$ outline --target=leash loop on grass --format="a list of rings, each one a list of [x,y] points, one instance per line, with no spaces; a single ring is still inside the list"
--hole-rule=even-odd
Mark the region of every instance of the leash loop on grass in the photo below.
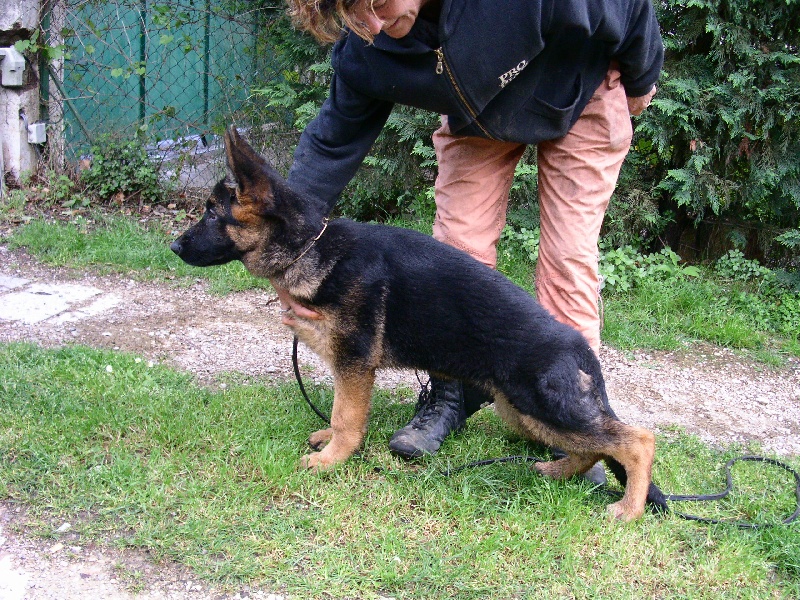
[[[719,493],[703,495],[665,495],[668,501],[710,501],[723,499],[729,495],[733,488],[731,469],[732,465],[739,461],[760,462],[770,464],[781,468],[792,474],[795,480],[796,509],[793,513],[781,521],[782,525],[794,522],[800,515],[800,474],[789,466],[777,460],[765,457],[746,455],[729,460],[725,465],[726,488]],[[673,511],[675,515],[687,520],[711,524],[724,524],[733,525],[741,529],[761,529],[775,526],[779,523],[749,523],[745,522],[701,517]]]
[[[758,456],[746,455],[729,460],[725,465],[726,481],[726,488],[720,493],[700,495],[683,495],[673,494],[665,495],[666,499],[673,502],[692,501],[696,502],[721,500],[728,496],[733,488],[731,469],[732,465],[739,461],[760,462],[770,464],[781,468],[792,474],[795,480],[796,510],[790,515],[781,521],[782,524],[790,524],[800,517],[800,474],[786,464],[774,459]],[[544,462],[543,458],[527,455],[517,455],[476,461],[455,468],[442,471],[443,475],[447,477],[470,468],[498,463],[521,462]],[[691,515],[675,511],[670,512],[683,519],[710,524],[725,524],[732,525],[741,529],[762,529],[776,526],[775,522],[758,524],[736,521],[708,518]],[[329,418],[313,404],[306,391],[303,383],[298,364],[298,339],[295,335],[293,342],[292,360],[295,376],[302,395],[309,406],[325,423],[330,424]],[[604,491],[612,495],[622,495],[610,490]]]

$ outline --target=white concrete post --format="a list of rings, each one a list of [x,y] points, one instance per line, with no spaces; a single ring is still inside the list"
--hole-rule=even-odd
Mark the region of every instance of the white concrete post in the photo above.
[[[0,147],[4,176],[9,175],[12,181],[18,182],[24,173],[33,171],[37,168],[38,156],[35,147],[28,143],[28,133],[24,120],[32,123],[38,120],[39,112],[39,80],[37,60],[26,61],[21,82],[7,80],[11,85],[3,85],[0,79]],[[13,47],[15,42],[28,39],[39,26],[40,0],[0,0],[2,7],[0,11],[0,48]],[[0,70],[2,70],[2,62],[7,59],[3,57],[0,61]]]

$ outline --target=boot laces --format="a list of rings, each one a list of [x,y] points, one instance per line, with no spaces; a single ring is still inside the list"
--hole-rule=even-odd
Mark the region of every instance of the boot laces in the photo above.
[[[430,377],[424,384],[422,381],[418,373],[416,375],[419,383],[421,387],[416,404],[415,409],[415,413],[420,411],[423,407],[429,403],[431,399],[431,384]]]
[[[435,401],[435,392],[432,388],[430,379],[423,384],[418,375],[417,376],[421,386],[421,390],[419,394],[415,409],[415,414],[410,425],[416,429],[421,429],[425,427],[429,421],[439,418],[443,411],[443,403]]]

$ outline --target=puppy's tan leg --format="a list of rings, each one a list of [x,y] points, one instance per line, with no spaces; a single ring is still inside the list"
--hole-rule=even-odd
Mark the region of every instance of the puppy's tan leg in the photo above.
[[[627,481],[623,498],[607,508],[615,519],[629,521],[641,517],[644,512],[652,471],[652,465],[655,452],[655,437],[650,431],[627,425],[617,420],[608,418],[592,427],[591,431],[567,433],[555,429],[536,419],[518,412],[501,396],[497,396],[495,402],[497,413],[517,431],[533,440],[564,449],[569,454],[565,458],[535,465],[536,471],[555,478],[565,478],[586,472],[600,457],[609,457],[621,464],[626,471]]]
[[[320,430],[313,433],[309,436],[309,445],[315,450],[322,450],[332,437],[333,432],[332,428],[328,428]]]
[[[602,456],[594,454],[569,454],[565,457],[557,460],[535,463],[534,468],[541,474],[556,479],[566,479],[578,474],[582,474],[589,470]]]
[[[564,477],[585,472],[599,457],[608,457],[620,463],[625,470],[627,478],[623,499],[608,506],[608,511],[616,520],[629,521],[640,518],[644,514],[649,485],[651,481],[652,467],[655,451],[655,437],[649,430],[633,427],[613,419],[607,419],[596,431],[565,435],[559,440],[553,440],[571,455],[569,457],[548,463],[540,463],[535,466],[540,472],[557,477],[560,471]]]
[[[334,373],[334,395],[329,442],[322,451],[309,454],[300,459],[302,466],[316,470],[324,469],[346,460],[361,446],[367,429],[372,389],[375,377],[374,370],[356,373]],[[324,438],[326,430],[317,433]]]
[[[624,466],[627,476],[627,482],[622,500],[608,506],[609,512],[614,518],[625,521],[630,521],[641,517],[645,510],[646,499],[652,475],[652,467],[655,451],[655,436],[648,430],[619,423],[623,430],[618,439],[618,444],[608,450],[609,455]]]

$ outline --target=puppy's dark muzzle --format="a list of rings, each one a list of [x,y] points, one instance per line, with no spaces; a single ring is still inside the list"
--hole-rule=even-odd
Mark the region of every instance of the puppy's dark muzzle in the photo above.
[[[191,242],[184,234],[170,244],[170,249],[182,260],[186,263],[195,266],[204,266],[197,263],[197,257],[193,255]]]
[[[205,267],[225,264],[241,258],[241,254],[234,247],[218,246],[207,246],[202,243],[199,243],[197,238],[191,235],[191,232],[187,232],[170,244],[170,248],[181,260],[190,265],[200,267]]]

